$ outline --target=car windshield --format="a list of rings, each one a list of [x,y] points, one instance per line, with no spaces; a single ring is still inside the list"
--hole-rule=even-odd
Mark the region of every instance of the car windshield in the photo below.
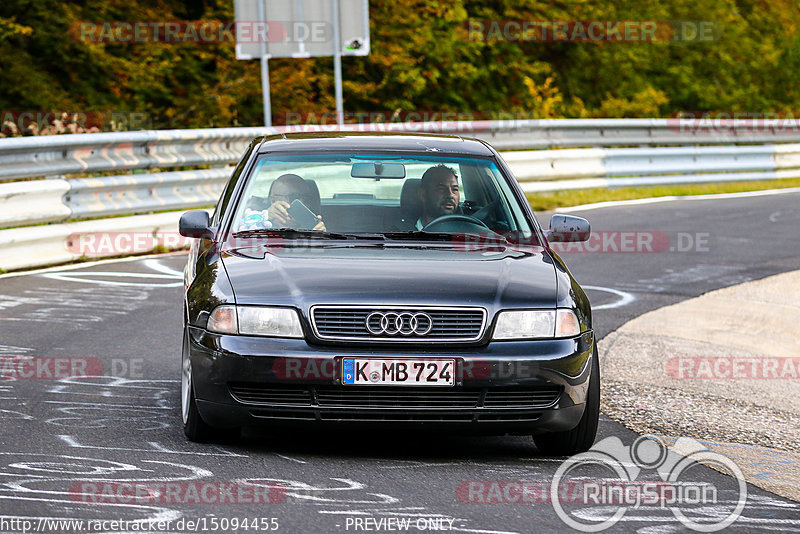
[[[511,239],[524,238],[529,242],[535,235],[507,181],[493,160],[486,158],[358,153],[313,155],[266,154],[259,157],[237,205],[231,228],[235,235],[282,231],[292,238],[300,229],[304,236],[353,237],[374,236],[383,239],[441,239],[443,234],[473,234]]]

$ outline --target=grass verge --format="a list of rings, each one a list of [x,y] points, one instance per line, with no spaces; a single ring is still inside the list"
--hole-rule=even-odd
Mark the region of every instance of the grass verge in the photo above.
[[[598,189],[570,190],[531,194],[526,195],[534,211],[547,211],[559,208],[599,202],[637,199],[667,196],[682,196],[741,192],[761,190],[800,187],[800,178],[795,179],[782,179],[763,181],[679,185],[610,189]]]

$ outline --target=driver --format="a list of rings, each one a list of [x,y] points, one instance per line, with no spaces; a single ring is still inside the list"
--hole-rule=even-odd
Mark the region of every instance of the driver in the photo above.
[[[460,194],[457,176],[452,168],[441,164],[430,168],[422,175],[420,187],[418,192],[422,207],[421,216],[416,222],[415,226],[418,231],[434,220],[442,216],[458,213]]]

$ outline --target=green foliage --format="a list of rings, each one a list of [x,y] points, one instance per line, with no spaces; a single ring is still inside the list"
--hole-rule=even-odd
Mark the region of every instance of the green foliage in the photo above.
[[[455,111],[492,114],[501,112],[534,118],[577,117],[658,117],[685,110],[706,111],[796,112],[800,107],[800,38],[796,0],[719,0],[715,2],[627,0],[546,2],[542,0],[395,0],[370,2],[371,55],[343,58],[345,110],[391,113],[400,111]],[[75,30],[82,21],[233,21],[232,0],[154,0],[135,2],[116,0],[5,0],[0,7],[0,110],[22,110],[148,113],[153,128],[176,128],[257,125],[261,122],[261,87],[258,61],[236,61],[233,43],[92,43],[79,39]],[[713,41],[601,42],[520,42],[469,38],[468,21],[600,20],[713,21]],[[277,124],[286,113],[329,112],[334,110],[332,59],[275,59],[270,61],[273,111]]]

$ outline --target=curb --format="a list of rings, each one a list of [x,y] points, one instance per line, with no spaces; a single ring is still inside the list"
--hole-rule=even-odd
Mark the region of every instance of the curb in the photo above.
[[[604,386],[602,412],[639,433],[691,437],[703,442],[713,451],[729,455],[743,471],[748,482],[772,492],[800,502],[800,406],[796,401],[800,392],[800,340],[788,334],[800,320],[800,270],[733,286],[649,312],[627,323],[601,340],[599,346]]]

